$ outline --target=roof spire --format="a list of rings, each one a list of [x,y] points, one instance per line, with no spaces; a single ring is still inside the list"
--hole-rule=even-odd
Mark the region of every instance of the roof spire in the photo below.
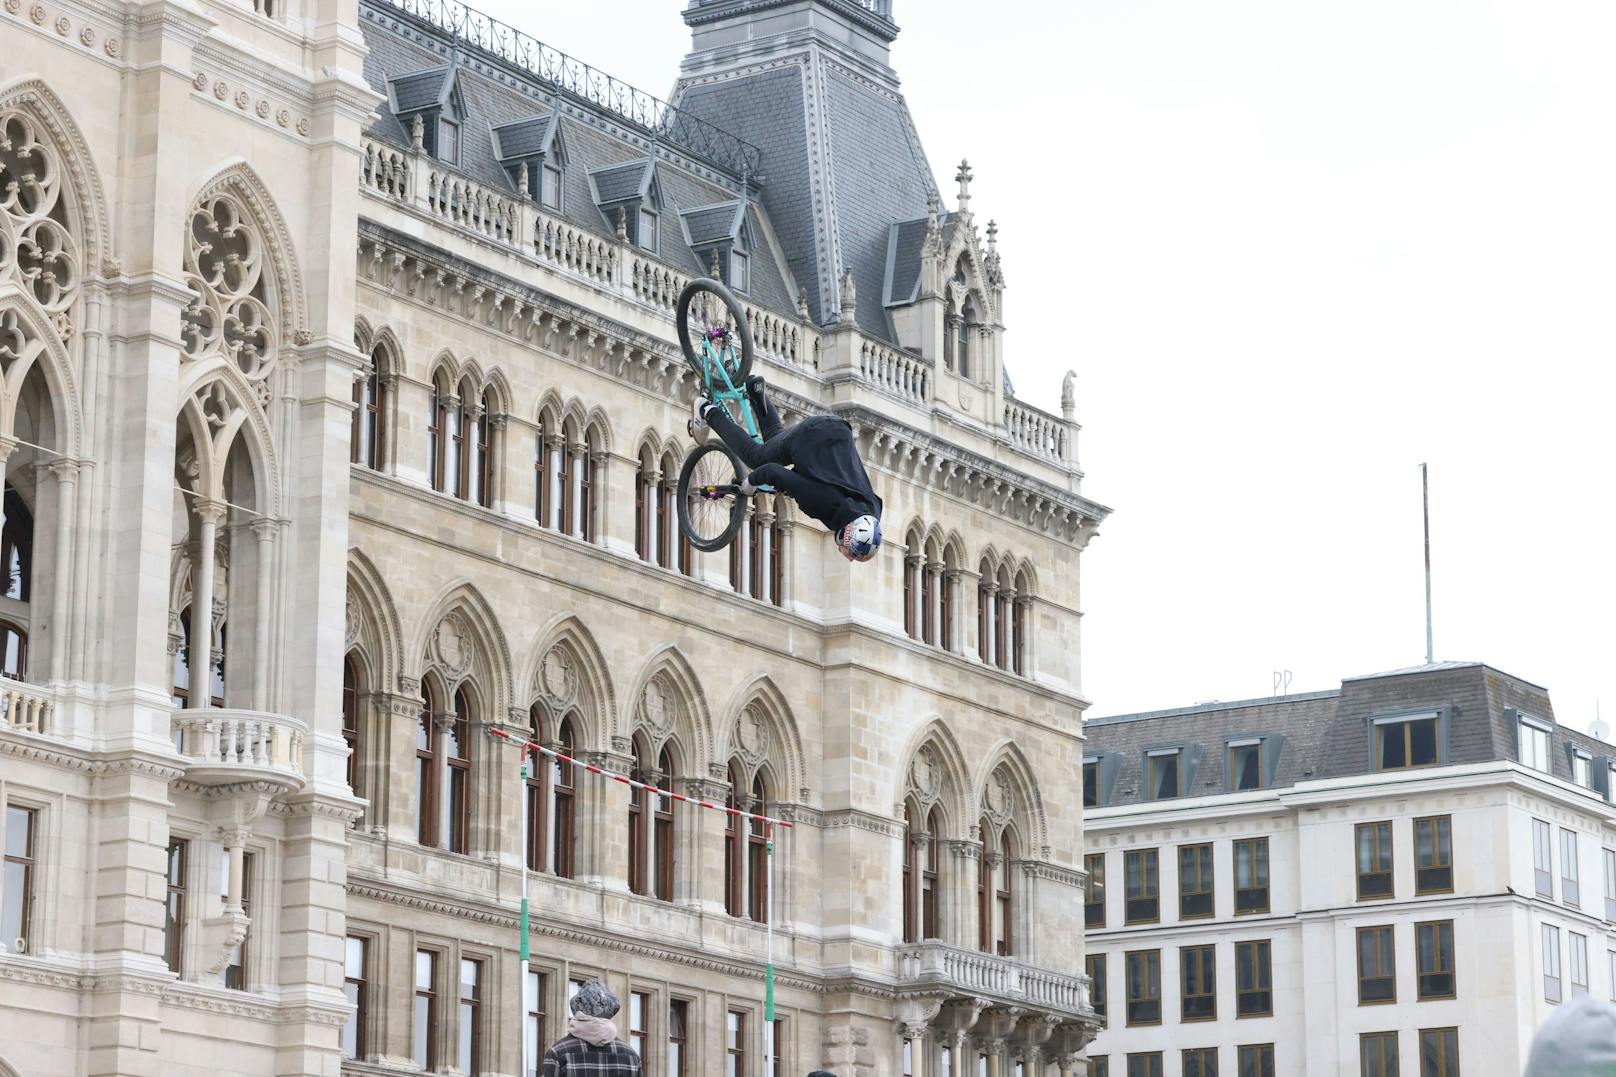
[[[958,187],[958,211],[961,216],[969,215],[970,195],[969,191],[972,175],[968,160],[962,159],[959,169],[955,177]]]
[[[855,322],[857,306],[856,288],[852,268],[844,269],[840,284],[840,319],[842,325],[850,325]]]

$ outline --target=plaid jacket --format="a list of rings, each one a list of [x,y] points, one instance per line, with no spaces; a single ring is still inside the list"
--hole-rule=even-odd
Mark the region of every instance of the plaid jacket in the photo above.
[[[540,1071],[541,1077],[568,1077],[572,1075],[594,1075],[598,1077],[642,1077],[642,1065],[640,1057],[624,1042],[618,1039],[602,1047],[597,1047],[573,1036],[567,1036],[556,1043],[545,1054]]]

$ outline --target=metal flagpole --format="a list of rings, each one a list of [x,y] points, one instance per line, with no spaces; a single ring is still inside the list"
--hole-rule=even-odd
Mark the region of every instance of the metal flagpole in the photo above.
[[[1429,509],[1427,464],[1421,463],[1424,528],[1426,627],[1426,665],[1434,664],[1434,657],[1432,619],[1432,602],[1430,548]]]
[[[773,1059],[780,1046],[773,1042],[775,1031],[775,1000],[773,930],[774,916],[773,912],[774,898],[773,823],[765,823],[766,855],[766,884],[767,892],[766,919],[766,966],[765,1021],[771,1046],[766,1065],[772,1075]]]
[[[529,846],[528,827],[528,816],[525,785],[528,775],[528,750],[524,747],[521,751],[520,780],[518,802],[521,819],[521,846],[519,854],[519,864],[521,876],[520,931],[519,953],[521,982],[518,995],[526,1002],[529,979],[530,946],[529,942],[528,867],[526,861]],[[524,1006],[522,1025],[522,1077],[528,1077],[536,1071],[529,1053],[529,1043],[526,1034],[526,1018],[528,1009],[537,1009],[536,1005]]]

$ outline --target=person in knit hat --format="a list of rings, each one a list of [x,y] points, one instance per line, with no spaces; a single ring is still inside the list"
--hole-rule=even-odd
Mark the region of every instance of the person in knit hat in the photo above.
[[[1533,1041],[1524,1077],[1616,1077],[1616,1006],[1582,995],[1566,1003],[1541,1027]]]
[[[638,1054],[617,1036],[617,1029],[611,1019],[619,1012],[620,1002],[599,979],[585,983],[571,1000],[567,1035],[547,1051],[542,1062],[541,1077],[642,1077],[642,1063]]]

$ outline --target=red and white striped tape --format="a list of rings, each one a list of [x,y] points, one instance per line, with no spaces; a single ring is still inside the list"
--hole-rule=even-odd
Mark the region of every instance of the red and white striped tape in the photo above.
[[[624,776],[606,770],[531,741],[523,741],[504,730],[490,728],[488,732],[525,750],[533,751],[579,768],[588,772],[655,795],[668,797],[675,801],[763,823],[770,827],[775,826],[790,828],[795,825],[790,821],[745,811],[725,805],[690,797]]]

